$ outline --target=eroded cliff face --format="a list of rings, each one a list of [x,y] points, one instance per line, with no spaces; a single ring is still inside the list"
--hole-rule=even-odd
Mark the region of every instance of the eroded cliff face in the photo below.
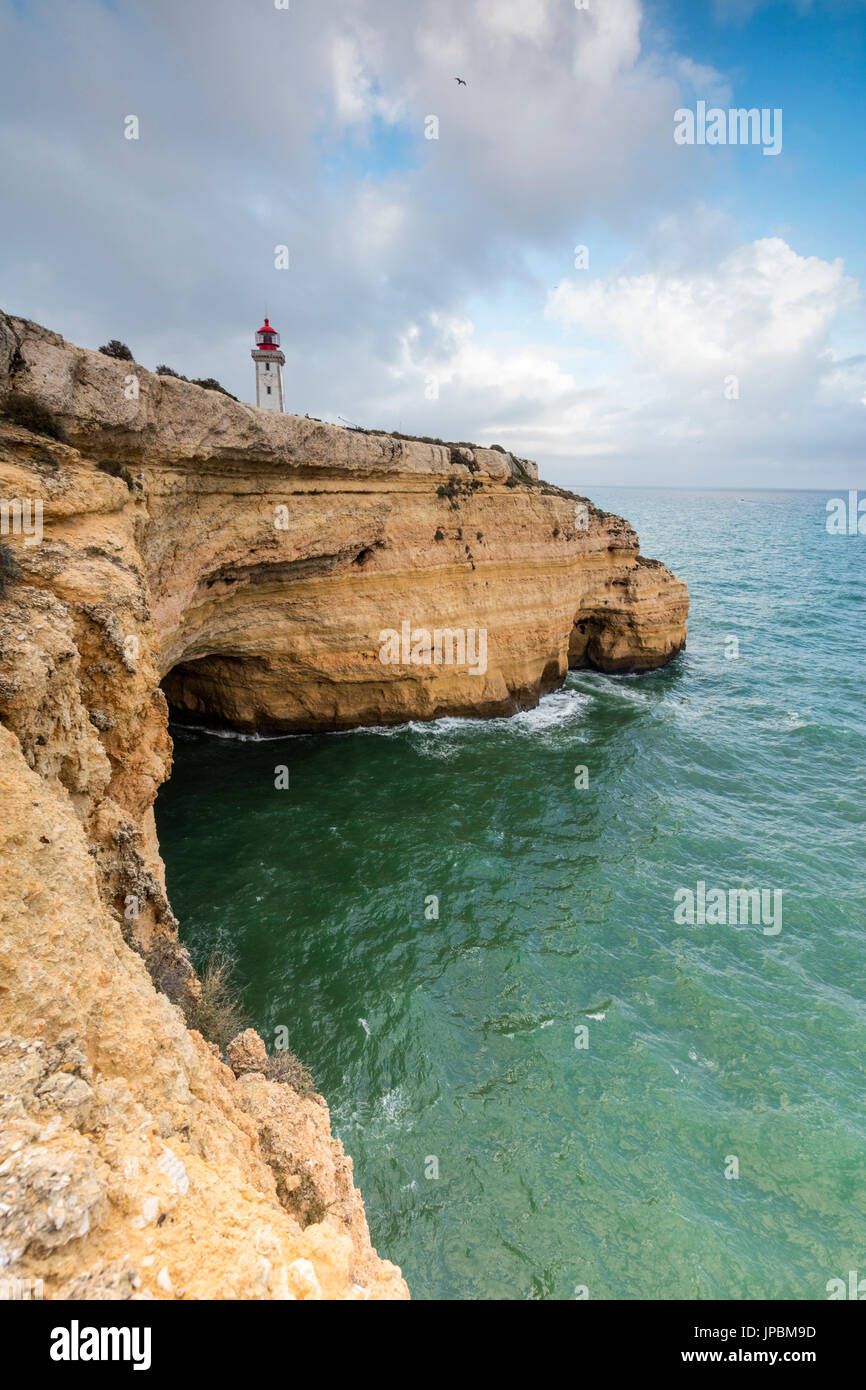
[[[0,499],[10,504],[2,543],[17,571],[0,589],[0,875],[0,1278],[43,1279],[47,1297],[407,1297],[400,1271],[373,1252],[350,1161],[331,1135],[326,1105],[256,1071],[256,1041],[234,1050],[229,1068],[154,983],[145,962],[169,952],[175,981],[194,993],[198,983],[177,941],[154,830],[153,802],[172,764],[166,699],[193,720],[259,729],[335,728],[452,713],[507,714],[560,684],[570,663],[613,671],[650,669],[670,659],[684,644],[688,593],[662,565],[642,559],[630,525],[538,480],[534,468],[494,449],[466,451],[347,431],[302,418],[271,415],[214,393],[76,348],[46,329],[0,315],[0,388],[34,395],[57,415],[70,442],[60,444],[0,419]],[[383,633],[407,625],[413,642],[421,629],[486,633],[486,663],[382,663]]]
[[[187,1029],[179,1009],[155,989],[141,956],[129,946],[100,889],[99,851],[75,813],[70,797],[29,766],[15,733],[0,727],[0,797],[3,806],[0,950],[0,1279],[7,1295],[42,1280],[46,1298],[113,1298],[376,1299],[408,1296],[400,1271],[372,1251],[360,1195],[353,1186],[351,1162],[331,1135],[326,1105],[253,1073],[236,1076],[199,1034]],[[317,1210],[307,1212],[292,1196],[303,1184],[317,1196]]]
[[[0,366],[17,390],[34,394],[54,411],[86,461],[113,460],[127,466],[140,483],[135,509],[139,549],[155,632],[154,657],[171,703],[195,717],[260,730],[329,728],[458,714],[511,713],[561,683],[569,665],[589,664],[606,671],[644,671],[667,662],[684,645],[687,589],[662,566],[640,560],[637,536],[627,523],[580,498],[537,482],[534,468],[493,449],[460,450],[350,431],[303,418],[266,412],[70,345],[44,329],[7,319]],[[486,634],[486,664],[381,662],[382,632],[401,631],[405,621],[411,633],[460,630]]]

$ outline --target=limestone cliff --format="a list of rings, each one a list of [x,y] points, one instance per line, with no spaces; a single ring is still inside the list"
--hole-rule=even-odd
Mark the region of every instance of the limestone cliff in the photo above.
[[[335,728],[457,713],[513,712],[561,682],[570,664],[615,671],[650,669],[670,659],[685,644],[686,587],[657,562],[643,560],[629,524],[537,479],[534,466],[497,450],[426,444],[257,411],[221,395],[74,347],[46,329],[0,314],[0,400],[10,389],[39,399],[63,424],[66,444],[0,419],[0,501],[5,501],[3,551],[15,573],[0,584],[0,913],[0,1278],[43,1279],[47,1296],[405,1298],[401,1273],[373,1252],[350,1161],[332,1137],[325,1102],[268,1079],[255,1061],[256,1039],[225,1063],[153,981],[147,963],[168,950],[180,992],[197,988],[166,898],[152,812],[156,792],[171,770],[166,697],[187,718],[249,729]],[[409,629],[485,631],[486,669],[451,663],[382,664],[382,632]]]

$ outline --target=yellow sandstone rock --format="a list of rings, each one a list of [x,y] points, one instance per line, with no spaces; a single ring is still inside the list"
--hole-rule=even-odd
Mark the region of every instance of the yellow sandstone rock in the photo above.
[[[632,527],[582,499],[539,483],[533,466],[494,449],[465,450],[358,433],[233,402],[227,397],[74,347],[46,329],[0,314],[0,389],[32,394],[56,414],[70,442],[58,443],[0,419],[0,502],[28,501],[41,533],[3,535],[18,572],[0,591],[0,1282],[42,1280],[47,1298],[408,1298],[401,1272],[372,1249],[361,1197],[323,1100],[266,1078],[261,1040],[248,1031],[231,1045],[227,1067],[167,995],[198,989],[167,900],[153,817],[153,799],[172,768],[166,697],[189,718],[250,729],[338,728],[443,715],[511,713],[561,683],[570,663],[612,671],[652,669],[684,646],[688,591],[660,564],[642,559]],[[383,632],[448,630],[485,634],[485,663],[382,662]],[[165,963],[158,991],[143,957]]]

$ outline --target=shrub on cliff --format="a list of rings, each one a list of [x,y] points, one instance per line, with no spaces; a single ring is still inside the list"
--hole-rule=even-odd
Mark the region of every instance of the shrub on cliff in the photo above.
[[[2,595],[8,583],[16,578],[19,573],[18,563],[8,545],[0,539],[0,595]]]
[[[275,1052],[269,1056],[265,1072],[267,1079],[275,1082],[289,1085],[303,1096],[315,1092],[315,1083],[312,1072],[290,1051],[283,1050]]]
[[[228,392],[215,378],[205,378],[203,379],[192,379],[192,383],[205,389],[218,392],[225,395],[235,401],[239,399]]]
[[[136,488],[136,483],[129,469],[117,461],[110,459],[99,460],[97,466],[99,470],[109,475],[123,480],[131,492]]]
[[[471,446],[456,445],[458,446],[450,446],[450,459],[452,467],[457,468],[461,466],[467,468],[470,472],[474,473],[479,471],[479,465],[473,457],[467,457],[465,450]]]
[[[12,422],[33,432],[63,442],[67,441],[65,431],[52,412],[33,396],[12,390],[3,398],[2,413]]]
[[[535,481],[527,465],[529,461],[521,458],[515,455],[511,455],[520,476],[520,480],[533,485]]]
[[[99,352],[112,358],[125,361],[134,361],[133,355],[129,347],[121,341],[113,338],[106,344],[99,348]]]
[[[200,974],[201,991],[197,999],[189,995],[184,1002],[184,1010],[188,1027],[197,1029],[208,1040],[215,1043],[222,1051],[247,1026],[249,1019],[244,1008],[239,987],[236,982],[236,963],[231,957],[213,952]]]
[[[190,379],[163,363],[158,365],[155,370],[157,375],[170,377],[185,382],[189,382],[205,389],[218,392],[235,401],[239,399],[233,395],[214,378],[198,378]],[[308,416],[305,418],[313,418]]]

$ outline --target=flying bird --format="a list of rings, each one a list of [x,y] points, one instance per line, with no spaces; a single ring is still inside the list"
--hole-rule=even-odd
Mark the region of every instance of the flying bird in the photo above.
[[[468,85],[466,81],[459,77],[455,77],[455,81],[460,85]]]

